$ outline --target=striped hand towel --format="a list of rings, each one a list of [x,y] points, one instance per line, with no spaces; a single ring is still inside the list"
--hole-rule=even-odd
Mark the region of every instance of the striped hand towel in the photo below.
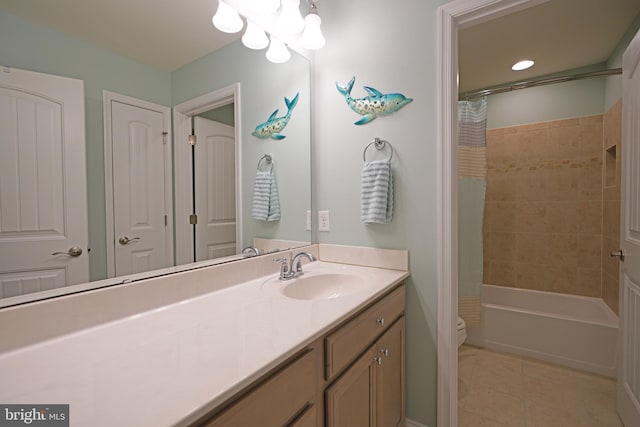
[[[265,221],[275,221],[280,219],[280,209],[279,198],[275,175],[271,171],[257,171],[254,184],[254,191],[252,205],[252,218]]]
[[[391,164],[389,160],[375,160],[364,163],[362,172],[361,191],[361,219],[363,223],[391,223],[393,212],[393,185]]]

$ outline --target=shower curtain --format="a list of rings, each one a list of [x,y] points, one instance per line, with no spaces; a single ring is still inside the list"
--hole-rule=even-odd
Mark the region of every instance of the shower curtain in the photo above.
[[[459,221],[458,228],[459,232],[458,241],[459,276],[458,281],[458,315],[463,318],[468,326],[479,326],[481,310],[481,296],[483,277],[483,222],[486,188],[487,166],[486,127],[487,111],[487,97],[471,101],[467,100],[458,102],[458,202]]]

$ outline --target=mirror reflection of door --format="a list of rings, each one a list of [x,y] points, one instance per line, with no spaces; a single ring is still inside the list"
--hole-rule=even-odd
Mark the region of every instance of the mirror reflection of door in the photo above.
[[[113,213],[107,239],[111,247],[113,264],[108,270],[118,276],[140,273],[173,265],[172,229],[170,219],[171,194],[170,147],[168,127],[169,108],[112,93],[107,93],[108,102],[104,109],[109,109],[105,127],[110,125],[110,133],[105,138],[107,151],[111,153],[111,173],[107,173],[107,181],[111,177],[112,185],[107,185],[108,210]]]
[[[193,119],[193,132],[197,137],[197,143],[194,147],[194,189],[193,193],[195,214],[197,218],[194,237],[194,261],[199,261],[233,255],[239,252],[237,245],[236,208],[236,147],[233,112],[234,103],[200,114]]]
[[[88,238],[86,192],[84,97],[83,82],[75,79],[3,67],[0,71],[0,298],[7,298],[86,282],[89,278]]]

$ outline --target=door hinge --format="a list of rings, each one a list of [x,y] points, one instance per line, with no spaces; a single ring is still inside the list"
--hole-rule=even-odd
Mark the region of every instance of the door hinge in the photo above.
[[[189,217],[189,223],[192,225],[196,225],[197,223],[197,215],[195,214],[191,214]]]
[[[162,132],[163,140],[163,144],[165,144],[166,146],[167,140],[168,132]]]
[[[194,145],[194,147],[197,143],[197,136],[194,134],[188,136],[188,140],[189,144]]]

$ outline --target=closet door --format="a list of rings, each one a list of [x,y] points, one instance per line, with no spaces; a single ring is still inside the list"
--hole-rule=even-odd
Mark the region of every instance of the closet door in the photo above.
[[[237,254],[236,243],[236,145],[234,127],[200,117],[194,117],[194,129],[198,139],[195,149],[194,169],[195,199],[195,211],[197,218],[195,239],[196,243],[196,261],[210,259]]]
[[[0,298],[11,297],[85,282],[89,280],[87,215],[84,92],[81,80],[4,67],[0,74]]]

